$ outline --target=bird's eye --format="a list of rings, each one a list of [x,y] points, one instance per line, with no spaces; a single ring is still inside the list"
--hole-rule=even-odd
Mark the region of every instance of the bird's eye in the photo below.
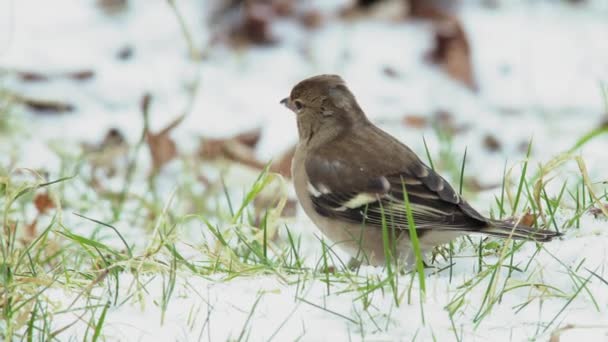
[[[299,100],[294,100],[294,105],[295,109],[299,111],[300,110],[303,108],[303,105],[301,101]]]

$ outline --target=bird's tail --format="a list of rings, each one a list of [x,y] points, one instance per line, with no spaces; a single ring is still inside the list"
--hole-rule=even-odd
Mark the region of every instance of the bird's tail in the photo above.
[[[491,220],[488,226],[479,232],[489,235],[520,240],[530,240],[540,242],[546,242],[550,241],[554,238],[564,234],[554,231],[539,229],[520,224],[515,227],[515,223],[505,221]]]

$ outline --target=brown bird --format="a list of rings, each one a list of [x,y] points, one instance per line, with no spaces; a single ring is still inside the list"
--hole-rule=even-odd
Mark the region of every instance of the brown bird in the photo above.
[[[429,167],[408,147],[370,122],[341,77],[336,75],[321,75],[302,80],[281,103],[297,114],[299,140],[292,164],[292,175],[297,196],[305,212],[318,227],[323,234],[358,260],[373,265],[385,265],[385,244],[382,237],[383,227],[388,228],[390,258],[412,265],[415,258],[409,237],[405,193],[409,198],[410,208],[422,252],[427,251],[438,245],[446,243],[464,234],[479,233],[506,238],[532,240],[543,243],[561,235],[553,231],[536,229],[528,226],[490,219],[483,216],[474,209],[457,193],[447,181]]]

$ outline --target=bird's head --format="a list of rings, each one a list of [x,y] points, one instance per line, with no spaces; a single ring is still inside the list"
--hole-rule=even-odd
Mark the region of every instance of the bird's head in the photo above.
[[[357,101],[340,76],[324,74],[308,78],[295,85],[291,91],[290,96],[280,101],[284,105],[297,115],[298,127],[300,139],[310,139],[317,134],[322,138],[329,138],[338,134],[345,129],[360,123],[365,123],[367,120]]]

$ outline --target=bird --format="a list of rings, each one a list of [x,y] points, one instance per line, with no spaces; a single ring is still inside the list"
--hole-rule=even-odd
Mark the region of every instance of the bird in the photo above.
[[[407,146],[372,123],[367,117],[340,75],[322,74],[302,80],[293,87],[288,97],[279,102],[295,113],[299,138],[292,162],[291,172],[296,195],[305,213],[318,228],[322,234],[360,263],[376,266],[385,266],[388,262],[415,265],[416,253],[410,240],[408,214],[412,217],[422,256],[435,247],[470,233],[478,233],[501,238],[547,242],[562,235],[558,232],[534,228],[523,224],[487,218],[474,209],[447,181],[425,163]]]

